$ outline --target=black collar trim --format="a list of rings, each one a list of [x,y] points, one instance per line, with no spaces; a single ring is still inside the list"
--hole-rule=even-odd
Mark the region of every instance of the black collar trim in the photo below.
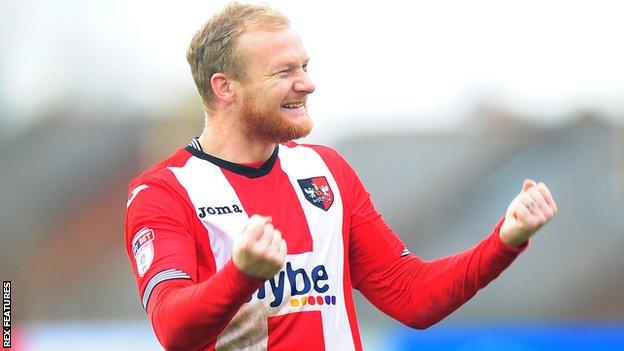
[[[194,156],[210,162],[218,166],[219,167],[250,178],[257,178],[269,174],[275,164],[277,159],[279,146],[276,144],[274,151],[267,161],[264,162],[260,168],[255,168],[227,161],[205,153],[197,148],[196,145],[192,145],[192,141],[184,148]]]

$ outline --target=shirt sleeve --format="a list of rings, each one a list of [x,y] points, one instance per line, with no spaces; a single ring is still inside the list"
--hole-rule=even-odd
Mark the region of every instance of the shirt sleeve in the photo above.
[[[178,279],[186,279],[193,282],[197,282],[195,247],[195,242],[185,208],[176,195],[157,183],[151,182],[131,187],[126,214],[125,233],[126,250],[131,262],[138,288],[142,305],[146,310],[152,292],[155,286],[164,281]]]
[[[142,304],[149,316],[152,326],[159,341],[167,350],[180,350],[197,349],[215,343],[217,338],[240,308],[263,282],[249,277],[242,272],[230,261],[220,270],[202,282],[197,281],[197,272],[195,239],[190,222],[190,216],[183,202],[176,198],[175,194],[156,184],[142,184],[131,189],[126,216],[126,249],[131,262],[137,283]]]
[[[349,168],[353,183],[349,251],[349,255],[352,284],[372,303],[383,312],[409,326],[420,329],[426,328],[440,321],[467,301],[503,271],[528,244],[515,248],[503,243],[498,235],[503,219],[493,229],[481,242],[469,249],[457,254],[431,261],[427,261],[410,254],[403,243],[387,224],[375,209],[368,193],[355,173]]]
[[[188,350],[201,348],[215,344],[217,338],[226,327],[243,304],[247,302],[264,281],[251,278],[242,272],[229,260],[222,269],[203,282],[196,284],[182,280],[166,281],[156,287],[153,293],[154,297],[148,308],[150,320],[160,343],[168,350]]]

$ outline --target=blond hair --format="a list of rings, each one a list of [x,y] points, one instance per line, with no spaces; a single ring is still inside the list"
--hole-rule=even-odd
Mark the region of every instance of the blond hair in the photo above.
[[[235,2],[229,4],[226,8],[212,17],[194,36],[187,51],[187,58],[197,89],[205,104],[209,107],[214,103],[214,96],[211,85],[211,78],[215,73],[222,72],[232,79],[242,81],[246,78],[246,68],[247,58],[237,47],[239,39],[244,33],[254,29],[277,29],[289,26],[289,21],[287,17],[265,5],[240,4]]]

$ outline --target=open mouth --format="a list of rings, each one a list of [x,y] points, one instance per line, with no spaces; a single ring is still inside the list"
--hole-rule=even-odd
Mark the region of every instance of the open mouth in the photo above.
[[[281,105],[282,108],[291,109],[296,109],[304,107],[305,103],[303,102],[296,102],[294,103],[288,103]]]

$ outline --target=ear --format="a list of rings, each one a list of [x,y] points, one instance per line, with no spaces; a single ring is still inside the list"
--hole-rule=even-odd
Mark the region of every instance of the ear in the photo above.
[[[213,74],[210,81],[212,90],[216,100],[221,101],[227,104],[234,102],[236,94],[234,90],[232,89],[231,82],[227,76],[221,72]]]

